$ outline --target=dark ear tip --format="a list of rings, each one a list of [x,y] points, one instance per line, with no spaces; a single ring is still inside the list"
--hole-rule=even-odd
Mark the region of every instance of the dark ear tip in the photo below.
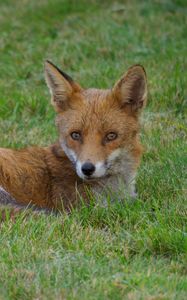
[[[127,72],[131,71],[129,72],[133,71],[134,73],[135,71],[139,73],[143,73],[146,78],[146,72],[144,66],[140,64],[135,64],[133,65],[129,68]]]
[[[61,70],[54,64],[49,60],[47,60],[49,59],[45,60],[45,70],[46,68],[48,72],[51,68],[52,69],[58,71],[67,81],[72,82],[73,82],[73,79],[71,77]]]
[[[47,58],[44,62],[44,64],[45,66],[50,65],[56,68],[56,66],[49,60]]]

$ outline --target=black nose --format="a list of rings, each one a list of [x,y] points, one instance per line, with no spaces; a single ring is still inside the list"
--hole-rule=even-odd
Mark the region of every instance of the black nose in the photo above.
[[[83,174],[87,176],[88,176],[92,175],[95,170],[95,166],[91,163],[89,162],[87,162],[83,164],[81,169],[82,169]]]

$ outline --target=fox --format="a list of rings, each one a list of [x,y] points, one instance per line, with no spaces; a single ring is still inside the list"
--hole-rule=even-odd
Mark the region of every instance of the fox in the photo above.
[[[135,188],[136,175],[140,163],[143,150],[140,140],[140,119],[141,113],[147,102],[147,77],[144,67],[140,65],[133,65],[127,71],[110,89],[84,88],[50,61],[48,59],[45,63],[45,79],[51,95],[51,102],[56,114],[56,124],[58,131],[58,141],[54,144],[44,147],[34,146],[23,149],[14,149],[0,148],[0,203],[24,207],[30,206],[51,211],[71,210],[71,208],[79,205],[82,199],[89,202],[88,191],[94,195],[96,199],[105,196],[107,192],[116,193],[117,200],[125,200],[128,194],[132,199],[137,196]]]

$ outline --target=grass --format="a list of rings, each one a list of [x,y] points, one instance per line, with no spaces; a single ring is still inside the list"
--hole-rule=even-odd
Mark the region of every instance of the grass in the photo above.
[[[31,212],[19,214],[15,220],[11,220],[8,213],[0,224],[0,299],[98,299],[159,300],[186,299],[187,287],[186,255],[187,251],[185,175],[185,167],[187,162],[186,149],[186,119],[187,80],[186,71],[187,67],[186,46],[187,5],[185,0],[143,1],[71,1],[49,0],[15,1],[8,0],[0,2],[0,47],[1,51],[0,70],[0,146],[18,148],[34,144],[47,145],[55,141],[57,135],[54,123],[54,113],[49,103],[49,94],[44,82],[43,63],[46,58],[50,59],[84,86],[110,87],[132,63],[142,63],[147,71],[150,91],[148,105],[142,117],[142,141],[145,146],[145,151],[138,177],[139,199],[134,203],[115,203],[103,208],[93,202],[90,206],[74,210],[70,215],[54,216],[36,215]]]

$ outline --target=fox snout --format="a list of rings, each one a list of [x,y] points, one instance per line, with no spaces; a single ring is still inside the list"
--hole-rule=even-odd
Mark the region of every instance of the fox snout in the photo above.
[[[94,173],[95,169],[95,165],[89,162],[87,162],[83,164],[81,168],[82,173],[87,176],[90,176]]]
[[[79,177],[86,180],[103,177],[106,173],[106,167],[104,163],[100,162],[95,163],[95,164],[90,161],[83,162],[77,161],[76,166],[76,171]]]

